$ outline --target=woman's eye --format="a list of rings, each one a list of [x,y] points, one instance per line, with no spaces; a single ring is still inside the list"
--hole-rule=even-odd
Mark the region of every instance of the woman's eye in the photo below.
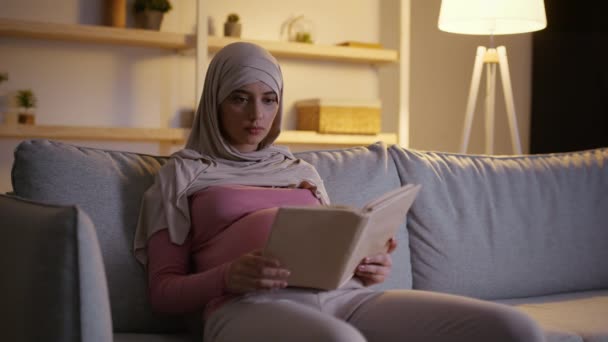
[[[263,99],[264,103],[268,104],[272,104],[278,102],[276,98],[265,98]]]
[[[234,96],[232,99],[234,103],[243,104],[241,103],[246,103],[248,102],[248,98],[244,96]]]

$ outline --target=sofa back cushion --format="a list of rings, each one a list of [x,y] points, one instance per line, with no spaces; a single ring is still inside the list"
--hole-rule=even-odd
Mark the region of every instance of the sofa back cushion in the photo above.
[[[156,172],[166,162],[167,158],[126,152],[111,151],[71,145],[59,142],[44,140],[29,140],[21,143],[16,149],[12,175],[14,192],[20,196],[56,204],[76,204],[88,214],[95,225],[100,243],[106,270],[114,328],[116,332],[166,333],[186,330],[184,321],[167,316],[152,314],[147,298],[145,271],[132,254],[133,241],[141,199],[145,190],[152,184]],[[304,152],[296,154],[317,167],[333,202],[359,206],[372,198],[400,185],[400,181],[394,164],[384,145],[378,144],[367,148],[358,148],[319,152]],[[395,254],[395,270],[384,287],[411,288],[408,243],[404,225],[398,237],[400,245]]]
[[[414,151],[392,146],[389,150],[395,160],[402,182],[421,183],[423,187],[411,210],[408,222],[414,288],[454,293],[489,299],[501,299],[582,290],[608,288],[608,164],[608,149],[556,154],[521,156],[482,156]]]
[[[16,195],[48,203],[77,205],[89,215],[95,226],[99,240],[107,276],[113,324],[115,332],[167,332],[184,330],[181,321],[152,313],[147,299],[146,276],[144,268],[137,262],[132,253],[134,232],[138,217],[140,202],[144,192],[152,183],[156,172],[166,159],[133,153],[108,151],[71,145],[47,140],[30,140],[22,143],[16,148],[12,173],[13,187]]]
[[[379,142],[368,147],[358,147],[342,149],[296,153],[297,157],[307,161],[315,166],[324,182],[329,196],[333,204],[346,205],[361,207],[369,201],[401,185],[394,162],[388,152],[386,145]],[[412,285],[409,245],[407,231],[404,224],[398,231],[396,238],[398,243],[398,248],[392,253],[393,269],[388,279],[383,283],[377,286],[378,289],[409,289]]]

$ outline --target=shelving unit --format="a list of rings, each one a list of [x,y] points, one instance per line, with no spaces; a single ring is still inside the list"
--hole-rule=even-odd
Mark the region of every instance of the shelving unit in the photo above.
[[[130,46],[138,46],[180,50],[193,48],[195,44],[195,36],[193,35],[137,29],[129,29],[89,25],[52,23],[7,19],[0,18],[0,36],[4,36],[50,40],[74,41],[85,43],[97,43],[114,44]]]
[[[395,63],[399,60],[397,51],[388,49],[366,48],[297,43],[277,41],[245,40],[211,36],[198,40],[196,35],[136,29],[74,24],[51,23],[0,18],[0,36],[50,40],[72,41],[86,43],[149,47],[174,50],[178,51],[196,48],[197,41],[203,41],[207,44],[206,53],[216,52],[226,45],[238,41],[248,41],[263,46],[278,58],[295,58],[311,60],[339,61],[352,63],[375,64]],[[38,138],[94,140],[145,141],[173,144],[183,143],[188,130],[176,128],[135,128],[113,127],[37,126],[13,125],[0,125],[0,138]],[[394,143],[398,141],[396,133],[384,133],[376,135],[321,134],[308,131],[288,131],[283,131],[277,142],[281,144],[337,145],[350,146],[363,145],[379,141]]]
[[[138,128],[116,127],[94,127],[27,125],[0,125],[0,138],[11,139],[41,138],[52,139],[79,140],[125,141],[136,142],[156,142],[174,144],[184,144],[190,130],[181,128]],[[277,140],[277,143],[293,145],[324,144],[351,146],[371,144],[378,141],[382,141],[388,144],[396,143],[396,136],[392,134],[364,135],[346,135],[322,134],[311,131],[283,131]]]
[[[0,18],[0,36],[53,40],[73,41],[85,43],[98,43],[150,47],[180,50],[193,49],[196,45],[196,36],[192,34],[185,34],[128,28],[119,28],[89,25],[52,23],[7,19]],[[261,45],[277,57],[299,58],[303,59],[341,61],[347,62],[376,64],[397,62],[397,52],[393,50],[369,48],[350,47],[310,44],[276,41],[250,40],[210,36],[208,40],[208,52],[216,52],[226,45],[238,41],[247,41]]]
[[[300,43],[275,41],[251,40],[245,40],[232,38],[209,36],[208,39],[208,48],[209,52],[216,52],[226,45],[233,42],[240,41],[246,41],[260,45],[272,53],[274,57],[297,58],[313,60],[339,61],[344,62],[379,64],[397,62],[398,55],[397,51],[385,49],[351,47],[324,45]]]

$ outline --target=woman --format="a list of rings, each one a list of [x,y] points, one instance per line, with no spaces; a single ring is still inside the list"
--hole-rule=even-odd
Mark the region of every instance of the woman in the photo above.
[[[136,257],[146,265],[149,276],[149,295],[154,310],[179,314],[205,311],[205,341],[484,341],[543,341],[542,333],[529,318],[509,307],[462,297],[411,290],[375,292],[367,286],[383,282],[391,269],[390,253],[397,247],[393,240],[387,242],[387,253],[366,257],[357,268],[354,279],[338,290],[328,291],[288,287],[289,272],[276,260],[262,256],[260,249],[264,244],[278,207],[284,205],[321,205],[330,203],[323,184],[314,167],[295,157],[285,148],[271,145],[280,133],[283,98],[283,80],[278,62],[264,49],[250,43],[233,43],[220,50],[210,63],[194,126],[185,149],[173,154],[168,163],[160,169],[154,184],[145,194],[135,242]]]

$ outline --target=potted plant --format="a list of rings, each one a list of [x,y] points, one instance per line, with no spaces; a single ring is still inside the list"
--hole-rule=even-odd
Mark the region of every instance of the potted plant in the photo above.
[[[227,20],[224,24],[224,36],[229,37],[235,37],[239,38],[241,35],[241,24],[238,19],[240,19],[238,15],[234,13],[232,13],[227,16]]]
[[[18,123],[23,124],[34,124],[35,122],[34,108],[36,103],[36,99],[33,93],[29,88],[24,90],[18,90],[16,97],[17,103],[19,107],[18,119]]]
[[[160,28],[164,14],[172,9],[171,3],[167,0],[136,0],[134,4],[135,22],[136,27],[145,29],[160,30]]]

